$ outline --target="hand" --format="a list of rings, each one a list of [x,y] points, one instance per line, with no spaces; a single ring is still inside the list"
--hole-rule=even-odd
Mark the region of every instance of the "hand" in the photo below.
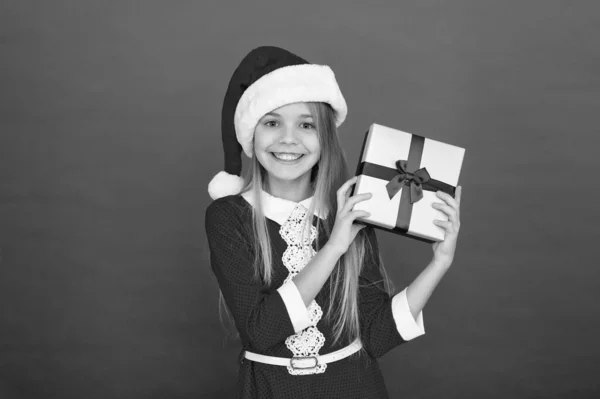
[[[441,227],[445,230],[445,239],[440,242],[434,242],[432,246],[434,254],[434,260],[448,267],[450,266],[453,260],[460,226],[460,206],[462,187],[458,185],[454,198],[450,195],[441,191],[437,191],[436,195],[446,203],[433,203],[432,207],[440,210],[448,216],[448,221],[434,220],[433,223]]]
[[[372,193],[364,193],[350,197],[350,190],[358,178],[355,176],[343,184],[337,191],[337,212],[335,221],[332,232],[327,244],[334,248],[341,255],[346,252],[360,230],[367,226],[353,223],[357,218],[370,216],[369,212],[361,210],[353,211],[352,208],[359,202],[364,201],[372,197]]]

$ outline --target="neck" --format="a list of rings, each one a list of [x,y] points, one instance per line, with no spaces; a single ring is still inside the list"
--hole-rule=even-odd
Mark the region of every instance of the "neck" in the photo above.
[[[312,196],[313,192],[310,186],[310,181],[304,178],[303,181],[270,181],[269,184],[270,195],[295,202],[300,202]]]

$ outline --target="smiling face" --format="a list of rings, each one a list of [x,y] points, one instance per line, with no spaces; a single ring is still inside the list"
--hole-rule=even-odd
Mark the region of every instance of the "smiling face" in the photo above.
[[[306,103],[293,103],[278,108],[263,116],[259,121],[255,129],[254,142],[254,155],[268,173],[269,183],[272,192],[292,187],[296,190],[302,190],[307,191],[310,184],[311,169],[318,163],[320,156],[320,144],[315,122],[309,108]]]

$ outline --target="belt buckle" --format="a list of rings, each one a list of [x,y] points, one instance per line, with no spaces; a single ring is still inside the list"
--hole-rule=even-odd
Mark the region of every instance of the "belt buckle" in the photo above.
[[[295,370],[307,370],[314,369],[319,365],[318,358],[315,356],[309,356],[305,357],[294,357],[290,359],[290,367]],[[309,363],[315,363],[312,365],[306,366],[303,364]],[[297,363],[301,363],[299,364],[297,366]]]

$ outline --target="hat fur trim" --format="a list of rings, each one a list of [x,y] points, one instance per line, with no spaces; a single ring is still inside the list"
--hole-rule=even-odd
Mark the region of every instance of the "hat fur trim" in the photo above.
[[[347,105],[338,85],[333,72],[329,66],[313,64],[301,64],[281,67],[261,77],[244,91],[236,107],[234,121],[237,139],[247,156],[252,157],[252,142],[255,128],[259,120],[267,113],[284,105],[299,102],[322,102],[329,103],[335,111],[336,117],[336,126],[341,126],[347,115]]]
[[[213,177],[209,183],[208,187],[208,191],[210,196],[213,200],[226,196],[239,194],[242,190],[244,181],[244,179],[239,176],[230,174],[224,171],[221,171]]]

